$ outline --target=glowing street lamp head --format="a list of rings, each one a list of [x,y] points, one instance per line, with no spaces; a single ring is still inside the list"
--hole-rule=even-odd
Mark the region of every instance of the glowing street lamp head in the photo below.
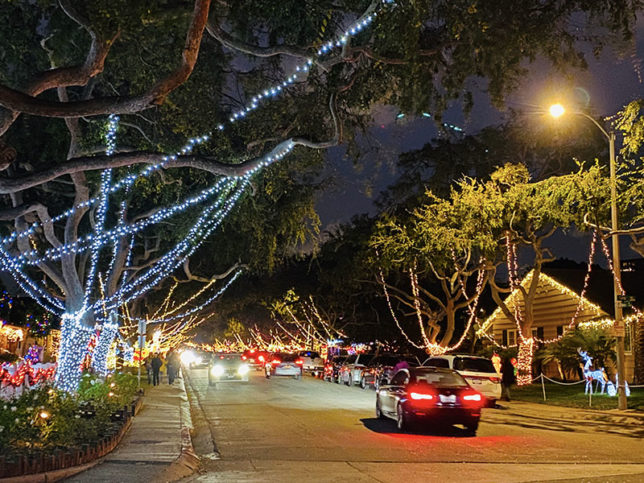
[[[549,111],[550,115],[555,118],[559,118],[561,116],[565,113],[565,109],[562,104],[557,103],[550,106]]]

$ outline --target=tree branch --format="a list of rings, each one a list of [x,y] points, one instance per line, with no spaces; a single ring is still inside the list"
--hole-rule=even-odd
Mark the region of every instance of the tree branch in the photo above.
[[[163,103],[168,94],[181,85],[188,79],[194,68],[198,55],[201,41],[208,17],[210,0],[196,0],[190,26],[187,33],[180,66],[173,71],[146,92],[138,96],[124,97],[116,96],[69,102],[60,102],[44,100],[34,96],[48,88],[59,87],[65,85],[78,85],[78,77],[73,84],[63,83],[59,75],[42,84],[49,86],[37,91],[24,93],[5,86],[0,86],[0,104],[6,108],[17,112],[47,117],[78,117],[104,114],[108,113],[119,114],[133,113],[150,108]],[[87,76],[85,76],[82,84],[87,83]]]
[[[107,155],[75,158],[53,167],[42,171],[20,177],[0,178],[0,194],[12,193],[37,186],[64,175],[97,170],[142,164],[158,164],[164,155],[158,153],[142,152],[116,154],[112,156]],[[324,149],[335,146],[341,141],[341,126],[338,120],[335,104],[335,95],[331,95],[329,105],[330,111],[333,119],[335,135],[330,141],[316,142],[303,138],[293,138],[285,140],[276,146],[265,156],[256,158],[237,164],[228,164],[217,161],[210,157],[195,155],[184,155],[168,161],[164,165],[166,169],[182,167],[187,167],[206,171],[215,175],[230,176],[242,176],[260,167],[265,161],[266,157],[272,157],[292,146],[300,145],[315,149]]]
[[[103,71],[105,60],[114,42],[118,36],[118,32],[108,38],[99,38],[89,23],[74,10],[68,0],[59,0],[62,9],[66,15],[84,28],[91,37],[91,44],[84,63],[76,66],[56,68],[40,73],[26,86],[24,95],[30,98],[34,98],[43,92],[52,88],[85,85],[90,79]],[[8,87],[0,85],[0,102],[6,109],[0,109],[0,135],[4,134],[13,123],[20,113],[25,111],[4,104],[1,99],[3,91]]]

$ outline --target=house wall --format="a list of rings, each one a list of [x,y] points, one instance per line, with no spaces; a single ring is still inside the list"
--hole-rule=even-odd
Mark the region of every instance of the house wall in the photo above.
[[[625,352],[625,369],[627,381],[632,385],[634,378],[635,362],[633,348],[634,334],[631,334],[631,348]],[[555,339],[559,334],[557,327],[567,325],[571,320],[558,324],[556,323],[544,325],[537,324],[532,328],[543,333],[543,340]],[[503,335],[503,330],[512,331],[517,331],[516,325],[509,323],[494,323],[492,327],[493,338],[497,344],[506,345]],[[555,363],[543,367],[544,374],[549,377],[561,377]],[[617,371],[613,364],[609,361],[606,368],[607,373],[613,378]]]

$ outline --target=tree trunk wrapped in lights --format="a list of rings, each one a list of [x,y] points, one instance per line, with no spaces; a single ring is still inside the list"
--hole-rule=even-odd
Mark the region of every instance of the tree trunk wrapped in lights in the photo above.
[[[533,380],[532,367],[534,352],[534,347],[535,343],[534,339],[530,337],[531,338],[521,339],[519,343],[517,361],[517,374],[516,381],[519,386],[531,384]]]

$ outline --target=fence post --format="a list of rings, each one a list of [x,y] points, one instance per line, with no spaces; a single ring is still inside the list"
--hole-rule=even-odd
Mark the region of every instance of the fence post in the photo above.
[[[546,401],[546,394],[545,389],[544,376],[542,372],[540,375],[542,388],[543,396],[543,400]]]

